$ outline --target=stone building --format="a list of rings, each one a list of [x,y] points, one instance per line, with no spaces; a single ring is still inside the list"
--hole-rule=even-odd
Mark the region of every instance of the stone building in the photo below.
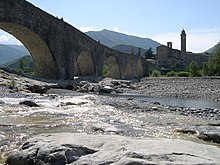
[[[179,71],[184,70],[188,65],[190,63],[193,61],[200,65],[202,65],[202,63],[208,61],[208,54],[202,53],[197,53],[187,52],[186,49],[186,33],[184,29],[181,32],[180,37],[181,35],[181,50],[175,49],[172,48],[172,42],[167,42],[167,46],[163,45],[157,47],[156,61],[157,63],[157,69],[165,72],[168,71],[174,70]]]

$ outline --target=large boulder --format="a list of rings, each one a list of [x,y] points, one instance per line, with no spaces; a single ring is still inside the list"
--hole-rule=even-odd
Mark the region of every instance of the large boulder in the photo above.
[[[92,135],[84,134],[62,133],[56,134],[47,134],[39,135],[29,140],[21,146],[20,150],[7,158],[6,163],[9,165],[32,165],[36,164],[40,165],[49,164],[53,165],[76,164],[106,164],[123,165],[136,164],[140,165],[153,164],[220,164],[220,148],[209,145],[199,144],[192,142],[180,140],[156,138],[148,138],[138,139],[116,135]]]

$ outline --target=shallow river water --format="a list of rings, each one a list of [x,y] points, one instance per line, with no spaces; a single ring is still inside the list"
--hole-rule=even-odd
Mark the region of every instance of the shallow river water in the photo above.
[[[125,94],[127,95],[122,94],[124,95],[115,95],[115,97],[131,97],[136,99],[141,100],[148,102],[157,102],[164,105],[173,106],[184,107],[189,108],[206,109],[220,109],[220,102],[214,101],[205,100],[199,99],[189,99],[175,98],[157,97],[148,97],[141,95],[133,95]]]
[[[95,95],[86,95],[82,96],[71,97],[71,96],[53,97],[34,96],[27,98],[0,98],[0,100],[4,102],[4,104],[0,104],[0,164],[3,159],[14,150],[15,150],[28,138],[41,133],[72,132],[85,132],[93,134],[101,133],[102,134],[119,134],[129,136],[142,137],[146,136],[172,138],[178,138],[202,142],[190,135],[181,135],[174,131],[178,128],[181,128],[198,125],[205,125],[209,123],[209,121],[200,118],[185,116],[181,115],[155,111],[151,112],[138,111],[132,112],[121,110],[109,105],[98,104],[94,101],[100,99]],[[25,100],[31,100],[41,106],[39,107],[27,107],[18,103]]]

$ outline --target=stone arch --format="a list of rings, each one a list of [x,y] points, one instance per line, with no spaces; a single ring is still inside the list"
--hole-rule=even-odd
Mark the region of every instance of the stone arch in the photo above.
[[[121,77],[120,74],[120,70],[118,61],[116,57],[115,56],[112,56],[108,57],[108,58],[106,62],[107,67],[108,65],[109,71],[109,77],[115,78],[118,79]]]
[[[77,65],[78,69],[79,75],[83,75],[81,76],[88,75],[93,75],[94,73],[94,66],[90,53],[86,51],[82,51],[84,52],[81,52],[77,59],[77,61],[75,65],[76,67]]]
[[[129,79],[133,77],[133,72],[130,64],[127,64],[125,68],[125,72],[124,77],[127,79]]]
[[[27,48],[31,55],[33,59],[35,66],[35,75],[38,77],[48,78],[53,79],[57,78],[57,65],[52,53],[47,45],[41,38],[41,37],[34,32],[25,27],[24,26],[12,23],[0,22],[0,28],[5,31],[9,33],[15,37]]]
[[[139,59],[137,63],[137,65],[136,72],[138,77],[142,77],[144,72],[143,71],[142,61]]]

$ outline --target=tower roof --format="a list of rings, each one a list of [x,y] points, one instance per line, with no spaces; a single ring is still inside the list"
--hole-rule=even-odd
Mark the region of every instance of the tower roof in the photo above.
[[[186,33],[184,29],[182,29],[181,34],[182,35],[186,35]]]

